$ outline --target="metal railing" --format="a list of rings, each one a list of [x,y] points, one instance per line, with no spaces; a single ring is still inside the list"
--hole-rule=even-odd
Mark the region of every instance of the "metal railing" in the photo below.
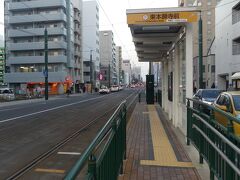
[[[210,105],[204,103],[193,99],[187,99],[187,144],[189,145],[191,141],[198,151],[199,151],[200,163],[203,163],[203,158],[208,163],[210,170],[210,179],[212,180],[216,177],[223,180],[240,180],[240,138],[234,134],[233,123],[240,123],[238,119],[223,111]],[[227,126],[220,124],[214,116],[216,112],[220,114],[227,119]],[[193,109],[193,105],[195,105]]]
[[[73,167],[64,178],[66,180],[71,180],[75,179],[83,168],[87,161],[88,163],[88,169],[86,174],[85,179],[92,180],[92,179],[101,180],[105,180],[110,179],[112,180],[117,179],[118,175],[123,172],[123,160],[126,159],[126,101],[123,101],[118,107],[108,121],[94,139]]]

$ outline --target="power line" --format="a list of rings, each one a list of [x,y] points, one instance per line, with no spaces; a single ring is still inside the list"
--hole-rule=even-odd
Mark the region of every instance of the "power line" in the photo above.
[[[111,25],[116,34],[116,35],[118,38],[123,47],[126,49],[126,48],[120,37],[119,37],[117,32],[109,17],[104,9],[99,1],[100,0],[96,0],[98,3],[100,7],[104,13],[107,19]],[[130,59],[130,57],[131,57],[128,53],[127,51],[127,53]]]

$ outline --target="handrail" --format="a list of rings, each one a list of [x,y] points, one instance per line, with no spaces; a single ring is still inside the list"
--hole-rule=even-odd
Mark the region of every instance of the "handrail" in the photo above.
[[[92,152],[105,135],[105,132],[108,131],[114,120],[118,112],[125,106],[126,102],[126,100],[124,100],[118,107],[114,112],[112,116],[111,116],[107,122],[96,136],[94,139],[81,156],[79,160],[77,161],[73,167],[68,173],[65,177],[64,179],[66,180],[70,180],[75,179],[81,169],[83,168],[84,164],[92,154]]]
[[[240,149],[234,144],[230,141],[224,136],[214,128],[211,126],[205,121],[199,116],[195,114],[193,116],[197,117],[198,120],[202,121],[202,123],[203,123],[210,129],[218,136],[232,148],[239,154],[240,154]]]
[[[193,125],[193,128],[197,129],[197,132],[198,130],[201,134],[211,145],[220,155],[231,167],[232,168],[233,168],[236,173],[237,171],[237,173],[240,177],[240,171],[229,159],[224,153],[220,150],[219,149],[210,139],[211,138],[208,138],[204,132],[199,128],[195,125]]]
[[[218,179],[240,179],[240,137],[234,134],[234,126],[233,122],[240,124],[240,121],[236,118],[221,110],[213,106],[204,103],[195,99],[187,98],[187,146],[191,142],[196,148],[199,152],[199,162],[203,164],[203,159],[205,159],[209,166],[210,172],[210,179],[213,180],[215,175]],[[214,116],[220,114],[226,119],[227,124],[220,123],[221,121],[220,116]],[[191,107],[190,105],[190,101],[197,104],[197,108]],[[218,111],[218,114],[213,113]]]

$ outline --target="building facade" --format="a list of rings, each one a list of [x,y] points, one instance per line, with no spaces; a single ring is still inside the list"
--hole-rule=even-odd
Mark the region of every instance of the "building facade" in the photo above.
[[[208,88],[215,87],[215,53],[214,49],[215,43],[215,8],[217,4],[220,0],[182,0],[183,1],[179,1],[179,5],[191,7],[192,6],[197,6],[199,10],[201,10],[202,25],[203,39],[203,68],[202,66],[203,72],[203,86],[204,88]],[[193,86],[197,88],[199,88],[199,51],[198,41],[199,33],[198,35],[199,30],[198,23],[194,23],[193,26],[194,39],[193,50]]]
[[[75,49],[80,50],[81,48],[76,48],[76,44],[79,47],[79,38],[75,39],[74,32],[78,32],[74,27],[74,20],[80,21],[79,17],[74,16],[77,8],[81,12],[81,1],[77,0],[68,1],[66,0],[31,0],[27,1],[5,0],[5,30],[6,52],[6,60],[7,72],[4,79],[10,86],[16,90],[25,90],[34,91],[35,88],[44,87],[44,68],[45,64],[44,57],[44,32],[47,28],[48,36],[48,69],[49,91],[50,94],[60,94],[65,92],[68,87],[75,87],[75,83],[80,80],[80,66],[76,65],[81,62],[79,58],[80,54],[75,53]]]
[[[114,36],[112,31],[100,31],[100,69],[102,70],[100,70],[103,75],[103,80],[101,80],[100,84],[107,85],[107,86],[115,84],[117,84],[117,77],[116,58],[116,46],[114,40]]]
[[[232,77],[236,72],[240,72],[240,30],[239,32],[240,26],[240,2],[230,1],[232,0],[227,0],[219,3],[216,9],[216,52],[216,84],[219,89],[225,90],[232,86],[233,86]],[[240,88],[240,84],[237,84],[238,88]],[[228,15],[231,14],[231,16]]]
[[[100,60],[99,39],[99,7],[96,1],[94,0],[92,1],[84,1],[83,4],[83,46],[82,50],[83,58],[84,80],[84,83],[90,83],[90,71],[92,67],[92,76],[93,86],[95,87],[99,87],[99,84],[100,85],[98,76],[100,71]],[[91,63],[91,67],[90,69],[90,65]]]

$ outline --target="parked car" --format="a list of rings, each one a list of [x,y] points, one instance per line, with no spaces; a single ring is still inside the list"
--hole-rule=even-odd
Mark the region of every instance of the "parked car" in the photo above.
[[[99,93],[102,94],[106,94],[110,93],[110,89],[109,88],[105,86],[101,86],[99,90]]]
[[[112,91],[110,92],[115,92],[119,91],[119,89],[118,85],[112,85],[110,90]]]
[[[119,90],[123,90],[124,88],[124,86],[123,85],[119,85]]]
[[[234,91],[230,92],[223,92],[219,95],[217,99],[214,103],[213,106],[222,110],[230,114],[240,120],[240,91]],[[215,119],[221,124],[226,127],[227,127],[228,121],[227,117],[222,114],[222,113],[215,111],[214,114]],[[240,123],[234,122],[233,123],[234,133],[239,136],[240,136]]]
[[[218,96],[222,91],[223,90],[215,89],[199,89],[195,95],[194,94],[193,99],[195,99],[201,101],[210,105],[215,101]]]
[[[15,100],[15,94],[14,94],[12,89],[8,88],[0,88],[0,99],[11,101],[9,100]]]

